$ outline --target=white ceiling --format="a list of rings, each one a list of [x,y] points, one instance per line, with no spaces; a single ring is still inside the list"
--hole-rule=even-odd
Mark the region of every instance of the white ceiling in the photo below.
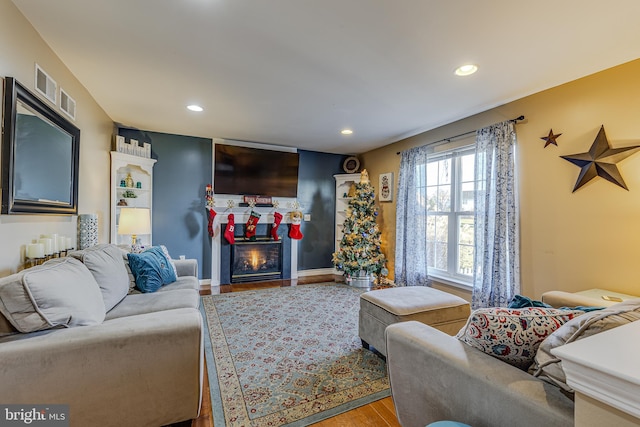
[[[335,153],[361,153],[554,86],[640,57],[640,0],[154,0],[12,0],[115,123],[142,129],[169,133],[260,142]],[[478,64],[479,72],[463,79],[453,74],[455,67],[469,62]],[[189,112],[184,106],[195,102],[206,109],[201,113]],[[353,128],[353,135],[342,136],[341,128]]]

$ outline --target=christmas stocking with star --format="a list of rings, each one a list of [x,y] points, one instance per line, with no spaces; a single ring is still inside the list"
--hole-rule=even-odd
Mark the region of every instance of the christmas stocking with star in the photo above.
[[[208,232],[210,237],[213,237],[214,233],[213,228],[213,222],[216,215],[215,209],[211,208],[207,208],[208,216]]]
[[[299,240],[303,238],[303,235],[300,230],[300,225],[302,221],[302,212],[298,211],[294,211],[290,213],[292,221],[290,225],[289,232],[289,237],[293,239]]]
[[[230,213],[229,215],[228,213],[228,221],[225,229],[224,236],[227,241],[231,244],[233,245],[235,243],[234,230],[235,229],[234,214]]]
[[[245,235],[245,237],[252,241],[256,240],[255,233],[256,235],[256,226],[258,222],[261,215],[260,214],[253,211],[251,211],[250,217],[246,224]]]
[[[283,217],[281,213],[275,212],[274,215],[274,222],[271,229],[271,235],[274,240],[277,241],[279,240],[279,237],[277,233],[280,224]]]

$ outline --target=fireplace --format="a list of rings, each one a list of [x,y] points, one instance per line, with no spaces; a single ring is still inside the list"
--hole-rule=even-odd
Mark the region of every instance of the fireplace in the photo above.
[[[231,252],[231,283],[237,283],[278,279],[282,279],[282,242],[269,239],[261,239],[254,241],[240,241],[233,245]]]
[[[234,232],[235,244],[229,244],[225,238],[220,239],[219,253],[220,258],[219,271],[219,284],[223,285],[235,283],[256,282],[274,280],[286,280],[291,279],[292,271],[292,240],[286,235],[287,229],[281,226],[279,230],[279,240],[273,240],[270,233],[271,224],[258,223],[256,229],[256,241],[247,240],[244,236],[245,226],[237,223]],[[225,230],[226,224],[222,223],[220,229]]]

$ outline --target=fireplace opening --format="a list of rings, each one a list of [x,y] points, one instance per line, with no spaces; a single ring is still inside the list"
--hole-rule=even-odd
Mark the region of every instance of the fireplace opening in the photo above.
[[[238,241],[232,246],[231,263],[231,283],[239,283],[257,281],[283,279],[282,268],[282,246],[281,241],[274,241],[270,239],[261,240],[259,239],[255,241]]]

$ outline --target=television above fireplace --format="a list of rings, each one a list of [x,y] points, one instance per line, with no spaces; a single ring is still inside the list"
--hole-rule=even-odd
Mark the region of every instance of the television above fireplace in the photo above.
[[[298,153],[269,150],[220,144],[215,144],[214,179],[214,194],[243,195],[258,195],[278,197],[297,197],[298,172],[299,158]]]

